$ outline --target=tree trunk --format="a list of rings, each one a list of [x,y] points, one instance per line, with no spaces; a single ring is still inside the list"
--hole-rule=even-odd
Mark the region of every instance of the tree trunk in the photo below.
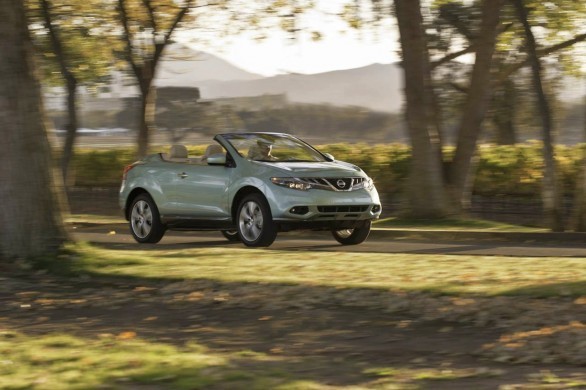
[[[542,198],[545,216],[552,231],[560,232],[564,230],[562,197],[557,170],[555,158],[555,153],[553,145],[553,127],[550,107],[542,85],[541,67],[541,63],[538,57],[537,52],[535,39],[528,21],[528,13],[522,0],[513,0],[518,17],[524,28],[526,37],[526,42],[528,54],[531,65],[533,82],[537,97],[538,110],[542,121],[544,152],[544,168]]]
[[[582,154],[581,169],[577,179],[577,185],[574,198],[575,203],[574,218],[574,230],[580,232],[586,232],[586,147],[583,147]],[[586,94],[583,99],[584,103],[583,133],[584,141],[586,143]]]
[[[138,150],[137,152],[138,158],[143,158],[148,154],[148,150],[150,143],[150,137],[155,127],[156,91],[152,85],[153,77],[144,77],[139,80],[141,87],[141,93],[139,115],[139,129],[137,139]]]
[[[66,129],[66,137],[61,159],[61,168],[64,184],[68,184],[69,165],[73,157],[73,150],[77,133],[78,125],[77,114],[76,97],[77,79],[71,71],[68,65],[68,60],[60,36],[60,34],[57,27],[53,25],[53,19],[50,4],[48,0],[41,0],[41,6],[42,14],[44,19],[45,25],[49,34],[50,41],[58,63],[61,74],[66,85],[67,93],[67,105],[68,121]]]
[[[178,12],[174,15],[158,12],[155,4],[149,0],[137,3],[127,0],[117,0],[117,9],[123,29],[122,39],[125,43],[125,52],[126,58],[136,77],[141,91],[141,105],[137,141],[138,147],[137,153],[139,158],[145,157],[148,152],[150,134],[155,125],[155,106],[156,102],[155,91],[152,85],[157,67],[166,46],[170,41],[174,31],[182,22],[187,14],[195,5],[195,0],[186,0],[181,6],[177,5]],[[142,27],[138,30],[142,33],[149,31],[152,36],[141,43],[146,46],[141,48],[142,56],[135,56],[140,46],[139,40],[132,27],[138,25]],[[128,7],[145,13],[137,19],[128,13]],[[197,7],[206,7],[212,4],[205,4]],[[161,23],[165,18],[169,19]],[[161,28],[164,24],[165,28]]]
[[[513,81],[508,78],[498,89],[493,96],[493,107],[494,113],[492,118],[495,129],[495,135],[494,140],[497,145],[515,145],[517,142],[517,135],[515,125],[516,103],[516,96],[515,85]]]
[[[482,6],[482,18],[480,31],[475,41],[476,57],[471,77],[467,100],[459,127],[456,151],[449,172],[449,181],[450,191],[461,209],[469,209],[474,175],[476,147],[481,131],[481,127],[490,98],[490,87],[492,58],[496,43],[497,32],[502,4],[502,0],[484,0]]]
[[[78,125],[76,99],[77,83],[76,78],[72,77],[67,79],[67,89],[68,93],[67,100],[68,121],[66,131],[66,136],[61,159],[61,167],[64,185],[71,185],[74,183],[70,182],[70,163],[74,155],[74,147],[77,135]]]
[[[5,260],[18,258],[31,259],[55,255],[66,239],[59,200],[63,187],[56,184],[48,139],[43,118],[40,87],[33,71],[32,47],[28,34],[23,2],[15,1],[2,1],[0,6],[0,54],[0,124],[1,147],[0,154],[0,198],[3,203],[0,209],[0,257]]]
[[[433,93],[431,82],[431,69],[419,0],[394,0],[399,28],[404,72],[406,104],[406,121],[412,145],[412,161],[409,179],[408,193],[410,205],[410,212],[413,217],[424,218],[434,218],[443,217],[450,214],[450,209],[444,186],[441,152],[440,134],[435,116]]]

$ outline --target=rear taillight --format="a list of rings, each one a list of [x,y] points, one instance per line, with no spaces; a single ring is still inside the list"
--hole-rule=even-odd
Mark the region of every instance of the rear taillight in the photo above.
[[[124,167],[122,178],[123,181],[125,181],[127,177],[128,172],[137,165],[136,161],[135,163],[133,163]]]

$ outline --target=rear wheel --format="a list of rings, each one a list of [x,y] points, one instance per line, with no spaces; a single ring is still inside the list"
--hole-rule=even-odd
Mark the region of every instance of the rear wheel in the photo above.
[[[240,202],[237,214],[237,223],[238,233],[241,240],[246,246],[255,247],[270,246],[275,240],[277,233],[276,225],[274,224],[268,203],[263,195],[255,193],[247,196]]]
[[[160,241],[166,231],[165,226],[161,223],[158,209],[155,203],[148,194],[140,194],[131,203],[129,223],[132,235],[137,242],[142,243],[156,243]]]
[[[344,245],[356,245],[364,242],[367,238],[370,232],[371,224],[371,220],[364,222],[361,226],[350,229],[332,230],[332,234],[335,239],[340,243]]]
[[[234,242],[239,241],[241,241],[237,230],[223,230],[221,232],[224,237],[230,241]]]

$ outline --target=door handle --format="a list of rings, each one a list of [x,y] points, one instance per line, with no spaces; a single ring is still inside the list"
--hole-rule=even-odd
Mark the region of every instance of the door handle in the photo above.
[[[187,177],[188,175],[184,172],[180,173],[179,172],[178,176],[183,179]]]

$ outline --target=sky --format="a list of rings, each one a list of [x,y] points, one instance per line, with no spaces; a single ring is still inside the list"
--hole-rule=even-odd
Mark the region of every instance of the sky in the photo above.
[[[266,76],[288,73],[318,73],[334,70],[355,68],[375,63],[390,63],[398,61],[398,35],[395,27],[388,21],[377,29],[375,33],[350,29],[335,13],[340,11],[340,0],[319,0],[318,11],[307,13],[302,23],[314,30],[318,30],[324,37],[319,41],[313,41],[308,34],[299,33],[295,40],[281,30],[274,30],[267,39],[259,42],[254,39],[254,32],[223,40],[215,39],[210,43],[196,43],[188,35],[181,35],[176,39],[196,49],[216,55],[247,71]]]
[[[313,42],[309,40],[302,40],[295,42],[287,42],[286,38],[280,39],[276,37],[260,43],[247,38],[241,38],[220,48],[194,45],[198,49],[216,55],[247,71],[267,76],[286,73],[319,73],[333,70],[354,68],[368,65],[374,63],[389,63],[396,62],[398,58],[393,42],[374,41],[347,34],[332,33],[319,42]]]

